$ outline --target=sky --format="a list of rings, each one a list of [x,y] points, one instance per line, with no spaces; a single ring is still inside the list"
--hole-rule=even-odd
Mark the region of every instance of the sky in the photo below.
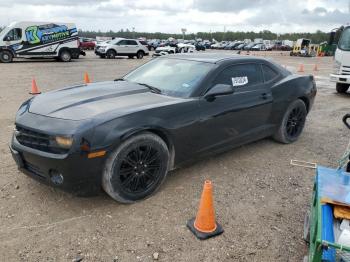
[[[79,28],[85,30],[118,31],[123,28],[140,32],[150,32],[181,33],[181,28],[186,28],[188,33],[224,31],[254,31],[269,30],[276,33],[299,32],[314,32],[318,30],[327,32],[334,28],[350,22],[350,0],[235,0],[118,0],[16,0],[12,1],[0,0],[0,27],[15,21],[38,21],[61,22],[75,22]]]

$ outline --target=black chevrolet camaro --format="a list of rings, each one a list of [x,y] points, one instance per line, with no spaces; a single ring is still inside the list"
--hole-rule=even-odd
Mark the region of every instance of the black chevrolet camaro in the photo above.
[[[280,142],[288,144],[297,140],[303,129],[307,115],[311,108],[316,94],[315,82],[312,76],[302,76],[294,75],[282,67],[266,59],[252,57],[217,54],[183,54],[170,55],[154,59],[129,73],[122,78],[111,81],[69,87],[35,96],[22,104],[16,115],[15,128],[10,147],[13,156],[20,170],[29,176],[46,184],[81,195],[90,195],[97,192],[102,188],[114,199],[121,202],[128,203],[144,198],[156,191],[165,179],[169,171],[191,160],[227,150],[266,137],[271,137]]]

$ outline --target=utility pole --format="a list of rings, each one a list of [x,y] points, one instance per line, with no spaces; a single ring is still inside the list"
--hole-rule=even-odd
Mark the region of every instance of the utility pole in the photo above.
[[[186,28],[182,28],[181,30],[183,35],[183,41],[185,38],[185,34],[187,30]]]

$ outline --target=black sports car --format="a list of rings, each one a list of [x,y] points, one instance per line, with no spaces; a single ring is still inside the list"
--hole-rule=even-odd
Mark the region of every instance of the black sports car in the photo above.
[[[98,192],[102,186],[111,197],[118,201],[127,203],[141,199],[151,194],[161,185],[169,171],[193,159],[222,151],[266,137],[272,136],[281,143],[290,143],[297,140],[303,129],[307,114],[310,110],[316,93],[315,81],[312,76],[302,76],[294,75],[280,66],[270,61],[260,58],[219,54],[179,54],[165,56],[151,61],[134,70],[122,78],[111,81],[74,86],[38,95],[23,103],[17,113],[15,123],[16,127],[11,143],[11,151],[20,170],[34,179],[61,189],[84,195]]]

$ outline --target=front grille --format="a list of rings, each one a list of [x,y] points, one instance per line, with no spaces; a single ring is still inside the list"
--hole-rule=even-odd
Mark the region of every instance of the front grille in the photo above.
[[[52,137],[46,134],[30,130],[22,127],[16,126],[16,130],[15,135],[17,140],[20,144],[25,146],[31,148],[50,153],[59,154],[63,154],[68,152],[68,149],[65,149],[58,147]]]

